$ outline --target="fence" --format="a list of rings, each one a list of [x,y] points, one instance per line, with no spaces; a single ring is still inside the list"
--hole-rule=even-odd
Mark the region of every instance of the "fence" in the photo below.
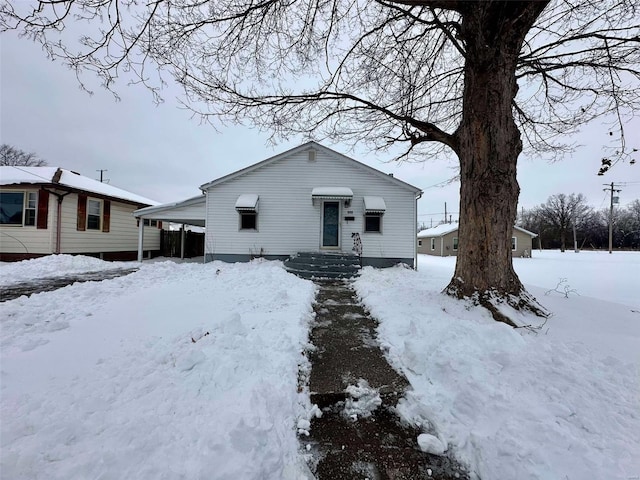
[[[167,257],[180,257],[181,253],[181,231],[176,231],[162,230],[160,250],[161,250],[161,255]],[[184,258],[190,258],[204,255],[204,233],[185,231],[185,239]]]

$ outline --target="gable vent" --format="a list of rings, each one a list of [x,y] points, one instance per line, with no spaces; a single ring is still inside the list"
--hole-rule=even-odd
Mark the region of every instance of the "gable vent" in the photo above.
[[[310,162],[314,162],[316,159],[316,151],[314,150],[309,150],[308,153],[308,159]]]

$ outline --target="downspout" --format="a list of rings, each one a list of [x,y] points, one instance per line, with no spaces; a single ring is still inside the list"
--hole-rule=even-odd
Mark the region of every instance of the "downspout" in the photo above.
[[[61,220],[62,210],[62,203],[65,196],[70,194],[71,192],[69,191],[63,194],[60,194],[50,190],[42,189],[57,197],[56,222],[55,245],[54,254],[61,254],[61,232],[62,224]]]
[[[423,192],[421,191],[415,196],[414,211],[414,231],[418,229],[417,218],[417,209],[418,205],[417,204],[418,200],[422,197]],[[417,236],[418,235],[414,234],[414,268],[417,272],[418,268],[418,259],[417,254],[418,256],[417,247]]]

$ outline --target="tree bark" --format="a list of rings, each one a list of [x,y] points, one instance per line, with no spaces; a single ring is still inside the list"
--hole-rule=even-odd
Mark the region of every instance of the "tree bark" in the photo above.
[[[444,292],[459,298],[472,298],[490,310],[496,319],[515,326],[513,322],[497,310],[496,302],[506,301],[515,308],[525,308],[539,314],[544,314],[543,309],[526,292],[513,268],[512,262],[511,239],[516,218],[519,187],[516,177],[518,155],[522,152],[521,136],[513,117],[512,104],[518,89],[515,73],[519,53],[525,36],[548,2],[470,2],[463,13],[462,34],[466,49],[465,78],[463,97],[463,117],[456,134],[459,146],[460,174],[461,178],[460,201],[459,248],[454,276]]]

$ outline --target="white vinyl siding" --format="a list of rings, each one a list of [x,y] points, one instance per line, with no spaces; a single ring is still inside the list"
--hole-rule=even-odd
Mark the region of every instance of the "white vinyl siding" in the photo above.
[[[210,254],[222,254],[249,255],[261,252],[266,255],[288,255],[301,251],[318,251],[321,247],[321,223],[323,202],[319,199],[312,201],[311,194],[315,187],[349,187],[353,192],[353,198],[347,207],[341,199],[340,224],[340,246],[342,251],[351,252],[353,246],[352,233],[358,232],[362,238],[363,257],[394,258],[415,258],[415,192],[409,188],[393,183],[344,159],[318,149],[314,161],[309,161],[308,151],[301,151],[259,168],[208,188],[206,214],[208,227],[205,239],[205,253]],[[259,194],[259,230],[238,230],[238,215],[235,204],[239,196],[248,192]],[[364,233],[365,212],[363,198],[366,194],[384,198],[386,211],[383,217],[384,234]],[[354,217],[347,221],[344,217]]]

